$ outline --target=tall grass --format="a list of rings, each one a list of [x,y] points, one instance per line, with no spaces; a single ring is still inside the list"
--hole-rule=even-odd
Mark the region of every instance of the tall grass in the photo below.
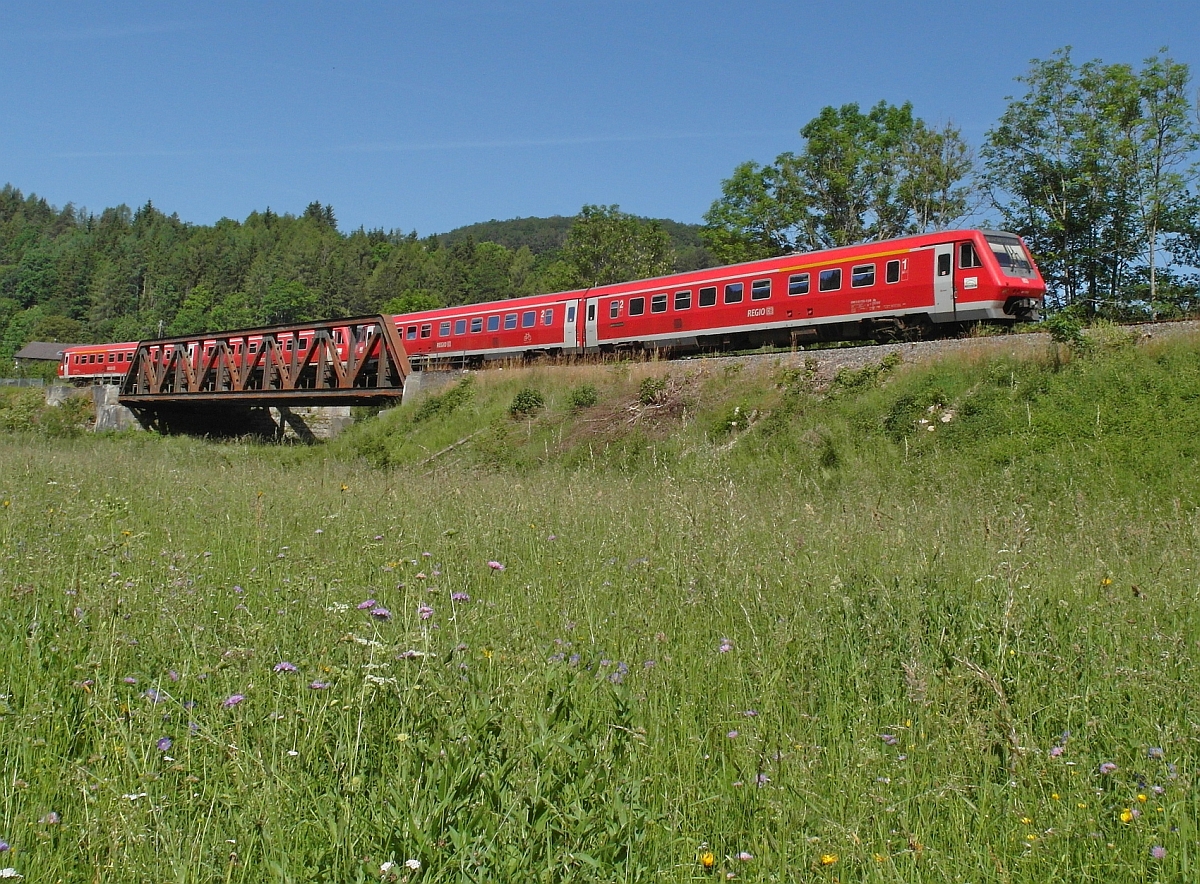
[[[1189,342],[1157,348],[1122,346],[1084,358],[992,358],[845,373],[828,386],[803,366],[765,371],[646,365],[483,373],[439,402],[392,410],[324,449],[286,449],[140,436],[53,440],[22,433],[0,439],[0,738],[5,748],[0,788],[0,861],[33,881],[671,881],[733,876],[746,881],[1194,881],[1196,873],[1199,510],[1196,457],[1200,356]],[[545,407],[514,419],[509,408],[520,391],[537,390]],[[594,404],[578,404],[580,387],[594,387]]]

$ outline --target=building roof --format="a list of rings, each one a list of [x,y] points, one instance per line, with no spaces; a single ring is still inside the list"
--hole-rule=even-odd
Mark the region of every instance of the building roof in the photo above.
[[[15,359],[47,360],[56,362],[60,360],[64,349],[76,345],[67,343],[41,342],[31,342],[13,355]]]

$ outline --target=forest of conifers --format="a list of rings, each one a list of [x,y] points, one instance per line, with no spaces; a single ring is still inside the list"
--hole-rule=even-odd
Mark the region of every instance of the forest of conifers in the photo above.
[[[1025,93],[1013,98],[977,150],[949,123],[933,126],[914,115],[912,104],[826,107],[800,130],[800,148],[763,165],[749,160],[734,169],[699,226],[637,218],[611,206],[584,206],[577,216],[491,221],[425,237],[396,230],[339,230],[334,207],[314,202],[299,214],[254,211],[243,221],[223,219],[212,225],[191,224],[150,204],[90,211],[68,204],[59,208],[8,183],[0,191],[0,375],[15,371],[12,354],[30,340],[86,343],[113,341],[504,299],[957,226],[993,226],[1024,235],[1048,281],[1050,305],[1092,317],[1188,316],[1200,307],[1196,269],[1200,264],[1200,111],[1187,66],[1162,55],[1147,59],[1140,68],[1095,60],[1076,65],[1064,48],[1017,79]]]

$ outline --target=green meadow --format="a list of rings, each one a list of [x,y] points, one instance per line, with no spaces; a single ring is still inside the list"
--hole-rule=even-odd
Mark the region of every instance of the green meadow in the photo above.
[[[310,447],[80,432],[22,392],[0,401],[0,867],[31,882],[680,882],[1192,882],[1200,878],[1200,559],[1200,338],[1136,341],[1112,329],[1082,347],[994,348],[922,364],[890,359],[828,378],[803,361],[585,365],[480,372],[413,403],[362,420],[335,442]]]

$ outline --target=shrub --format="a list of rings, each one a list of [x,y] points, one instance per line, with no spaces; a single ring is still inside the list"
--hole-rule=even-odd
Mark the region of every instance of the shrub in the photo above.
[[[592,384],[584,384],[574,388],[569,392],[567,401],[569,408],[573,411],[579,411],[593,406],[597,404],[599,398],[597,389]]]
[[[529,388],[525,388],[517,393],[509,407],[509,412],[513,419],[532,416],[545,407],[545,401],[543,396],[539,391]]]
[[[665,392],[667,385],[666,379],[661,377],[647,377],[640,383],[638,399],[641,404],[646,405],[651,405],[657,403]]]

